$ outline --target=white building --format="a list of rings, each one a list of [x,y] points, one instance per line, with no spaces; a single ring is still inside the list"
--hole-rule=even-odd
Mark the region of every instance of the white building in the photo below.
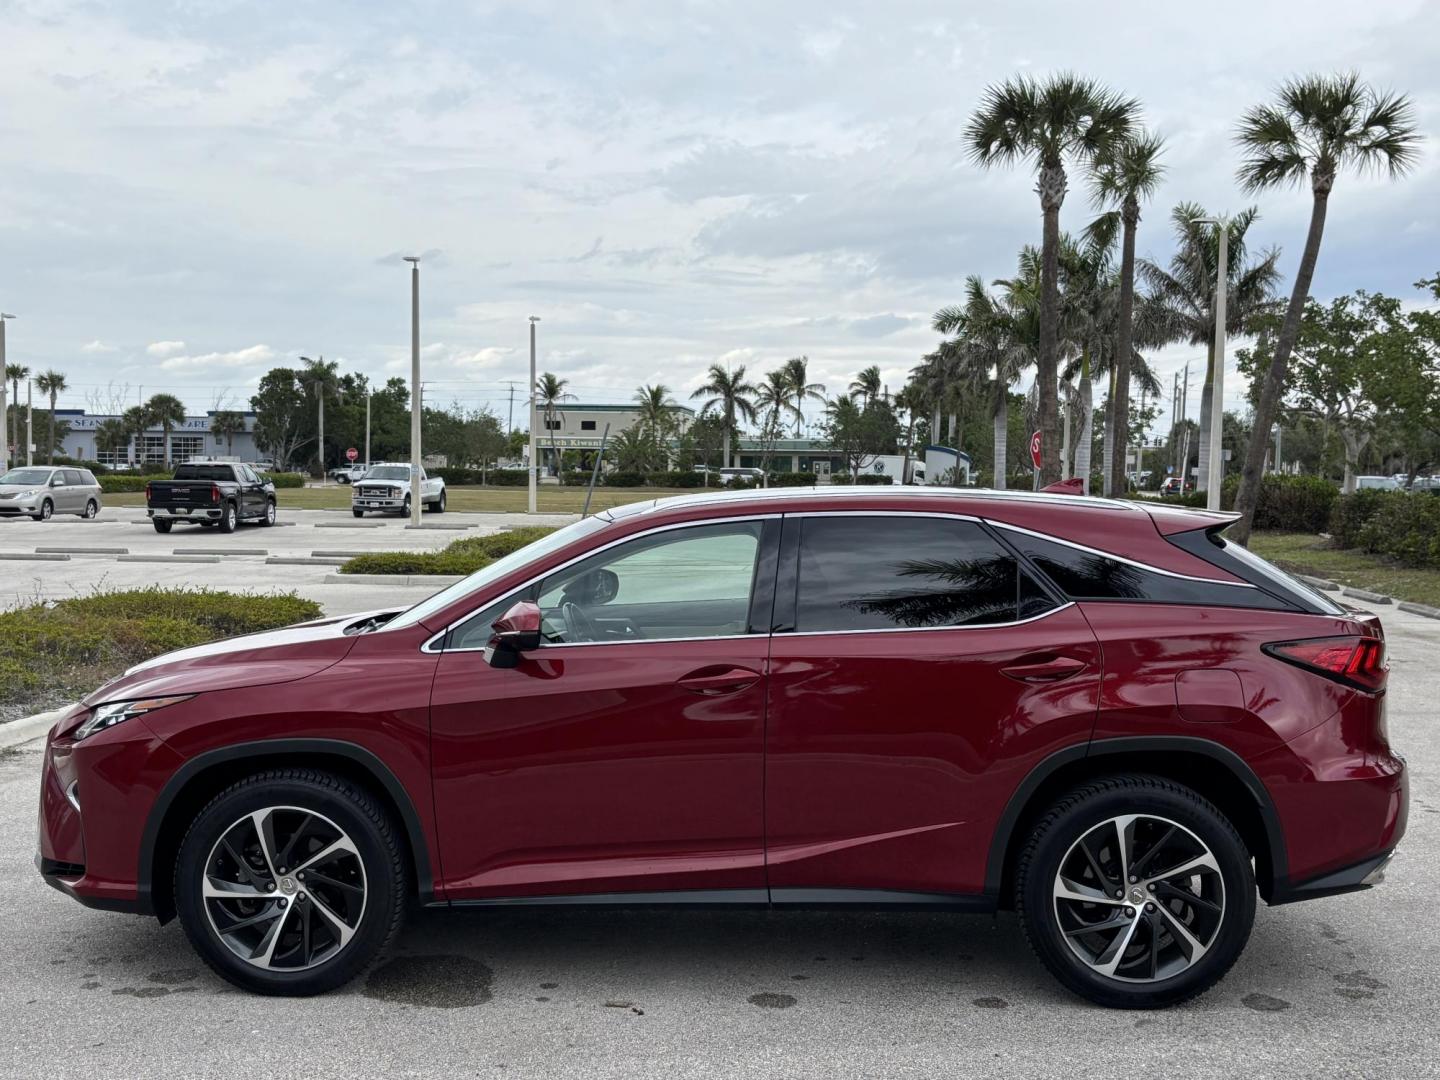
[[[131,461],[156,464],[165,462],[165,439],[163,430],[157,425],[147,430],[138,441],[132,437],[128,445],[118,452],[101,451],[97,444],[97,430],[102,423],[119,417],[107,415],[91,415],[82,410],[57,409],[54,416],[69,427],[56,452],[77,460],[94,461],[108,465],[123,464]],[[211,411],[203,415],[187,416],[183,423],[172,429],[170,461],[181,462],[193,457],[233,457],[243,461],[256,461],[261,457],[255,445],[253,433],[256,418],[253,412],[242,412],[246,430],[228,437],[213,435],[211,428],[215,413]],[[41,425],[37,422],[35,436],[37,443],[43,440]]]

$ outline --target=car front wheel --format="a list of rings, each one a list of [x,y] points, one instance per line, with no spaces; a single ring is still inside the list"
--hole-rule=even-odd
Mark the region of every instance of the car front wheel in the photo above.
[[[359,974],[381,953],[400,927],[406,893],[405,863],[394,823],[369,792],[338,776],[301,767],[267,771],[242,779],[217,795],[197,816],[180,846],[175,873],[176,911],[193,946],[218,974],[244,989],[275,995],[310,995],[339,987]]]
[[[38,512],[33,515],[35,521],[48,521],[53,515],[53,504],[51,500],[47,498],[42,501],[41,507]]]
[[[1195,791],[1161,777],[1119,774],[1091,781],[1064,796],[1037,822],[1021,852],[1016,871],[1016,903],[1027,938],[1044,965],[1066,987],[1097,1004],[1126,1008],[1156,1008],[1175,1004],[1202,993],[1220,980],[1235,962],[1248,939],[1255,912],[1255,885],[1249,854],[1231,822]]]
[[[275,525],[277,518],[277,506],[275,501],[269,500],[267,503],[265,513],[260,522],[263,527],[271,527]]]

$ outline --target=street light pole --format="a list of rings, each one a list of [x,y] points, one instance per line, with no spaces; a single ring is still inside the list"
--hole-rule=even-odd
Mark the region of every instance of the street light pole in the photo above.
[[[528,317],[530,325],[530,382],[528,490],[528,513],[537,514],[538,454],[536,424],[538,405],[537,364],[536,357],[536,325],[541,319],[533,315]]]
[[[16,317],[12,314],[0,312],[0,430],[0,458],[0,463],[3,467],[0,472],[8,472],[10,467],[9,434],[13,430],[9,424],[8,401],[7,396],[9,383],[6,359],[6,321]]]
[[[411,371],[411,482],[410,486],[411,508],[411,527],[420,529],[422,508],[421,453],[421,398],[419,336],[419,257],[408,256],[403,259],[412,266]]]
[[[1218,252],[1215,303],[1214,362],[1211,398],[1210,429],[1208,435],[1208,448],[1207,509],[1214,511],[1219,510],[1223,477],[1223,451],[1222,446],[1228,283],[1228,228],[1225,218],[1199,219],[1199,223],[1216,225],[1218,235]]]
[[[27,467],[33,465],[33,413],[32,384],[31,380],[27,379],[26,386],[26,443],[25,450]]]
[[[371,425],[371,404],[373,395],[373,391],[367,387],[366,410],[365,458],[365,462],[367,473],[370,467]]]

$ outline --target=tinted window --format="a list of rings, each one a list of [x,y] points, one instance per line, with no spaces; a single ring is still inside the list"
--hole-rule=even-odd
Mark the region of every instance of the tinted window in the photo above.
[[[92,472],[88,470],[81,470],[81,475],[83,483],[89,486],[98,486],[98,482]]]
[[[796,519],[800,530],[795,629],[799,632],[935,627],[1004,623],[1038,614],[1054,604],[1040,587],[1021,571],[1015,558],[977,523],[931,517],[818,516]]]
[[[234,466],[228,465],[193,465],[185,464],[177,467],[174,476],[175,481],[232,481],[236,479]]]
[[[1005,536],[1042,571],[1066,595],[1075,600],[1130,600],[1165,603],[1247,607],[1286,610],[1290,606],[1260,589],[1170,576],[1099,554],[1007,529]]]
[[[63,471],[65,483],[72,486],[79,486],[84,482],[79,471],[72,469],[67,469]]]

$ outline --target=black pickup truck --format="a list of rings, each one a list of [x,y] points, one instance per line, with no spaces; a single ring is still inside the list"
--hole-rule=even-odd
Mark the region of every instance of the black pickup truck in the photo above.
[[[267,527],[276,522],[276,497],[274,484],[243,463],[221,462],[192,462],[177,466],[172,481],[150,481],[145,488],[147,511],[157,532],[168,533],[176,522],[218,527],[223,534],[233,532],[242,520],[251,520]]]

